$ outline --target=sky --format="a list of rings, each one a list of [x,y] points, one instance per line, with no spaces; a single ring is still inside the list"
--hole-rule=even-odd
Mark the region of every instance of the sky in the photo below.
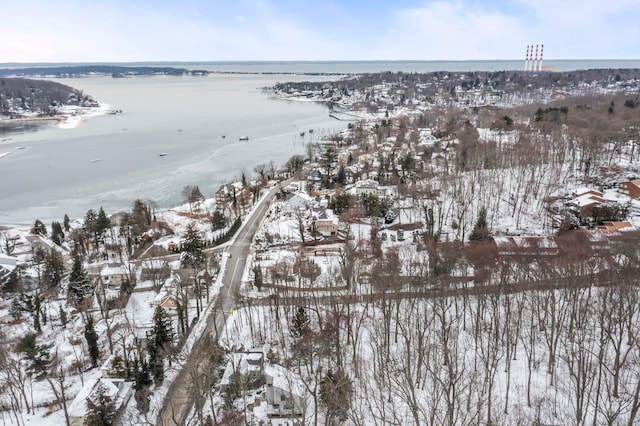
[[[226,61],[254,60],[259,61],[294,60],[324,61],[339,60],[477,60],[524,59],[527,45],[544,44],[544,59],[640,59],[640,1],[634,0],[318,0],[0,0],[0,63],[67,62]]]

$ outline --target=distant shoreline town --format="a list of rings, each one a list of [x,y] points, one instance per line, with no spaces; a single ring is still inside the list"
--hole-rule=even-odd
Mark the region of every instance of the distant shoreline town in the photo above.
[[[75,65],[73,66],[56,66],[0,68],[0,77],[45,77],[66,78],[79,77],[93,75],[110,75],[114,78],[121,78],[141,76],[206,76],[210,74],[254,74],[275,75],[279,74],[288,75],[333,76],[345,75],[345,73],[290,72],[264,71],[260,72],[240,71],[213,71],[201,69],[191,69],[171,67],[162,67],[142,66],[144,67],[130,66],[100,65]]]

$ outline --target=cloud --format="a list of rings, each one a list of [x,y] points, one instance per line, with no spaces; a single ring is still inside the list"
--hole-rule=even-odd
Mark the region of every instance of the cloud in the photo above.
[[[421,7],[402,10],[397,12],[385,33],[383,42],[376,52],[376,56],[394,59],[458,60],[463,59],[497,59],[517,56],[523,48],[526,37],[518,19],[500,12],[489,10],[462,2],[451,2],[438,1],[426,4]]]
[[[637,41],[640,37],[640,28],[634,20],[640,15],[640,3],[635,0],[616,0],[605,5],[599,0],[461,0],[453,1],[437,0],[359,1],[342,2],[335,0],[311,3],[294,0],[236,0],[228,2],[160,0],[112,1],[48,0],[3,0],[3,24],[0,28],[0,62],[122,61],[261,60],[384,60],[404,59],[425,60],[522,59],[528,44],[545,44],[545,58],[638,58]]]

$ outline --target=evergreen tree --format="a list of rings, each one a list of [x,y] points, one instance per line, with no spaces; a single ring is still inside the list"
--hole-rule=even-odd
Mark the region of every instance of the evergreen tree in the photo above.
[[[95,222],[97,218],[97,216],[94,210],[90,209],[86,212],[85,216],[84,225],[86,231],[88,232],[92,232],[95,228]]]
[[[64,239],[65,235],[62,229],[62,225],[58,222],[57,221],[53,221],[51,225],[52,232],[51,234],[51,238],[54,243],[58,245],[60,245]]]
[[[86,404],[88,409],[84,421],[84,426],[113,426],[116,412],[115,401],[108,395],[105,387],[100,382],[94,391],[86,400]]]
[[[227,223],[226,219],[224,215],[221,211],[217,210],[211,215],[210,219],[211,227],[212,231],[223,229],[226,227]]]
[[[73,262],[72,269],[69,276],[69,296],[74,298],[74,300],[77,304],[81,304],[86,295],[86,292],[90,285],[86,270],[83,265],[82,259],[76,251],[73,256]]]
[[[43,284],[47,285],[50,287],[58,287],[62,280],[64,273],[64,263],[61,254],[56,250],[52,248],[44,257],[44,268],[42,276]]]
[[[84,334],[86,339],[90,357],[91,359],[92,367],[96,367],[98,362],[99,355],[98,336],[95,330],[92,316],[89,314],[86,319],[85,326],[85,330]]]
[[[202,252],[202,247],[204,246],[204,242],[201,237],[199,232],[193,223],[188,223],[181,245],[183,254],[182,257],[182,263],[186,266],[193,267],[197,267],[205,260]]]
[[[309,329],[309,319],[304,308],[303,307],[299,307],[294,315],[291,331],[295,337],[302,337],[308,333]]]
[[[161,306],[157,306],[154,312],[153,318],[154,324],[152,331],[151,343],[155,348],[162,349],[165,353],[169,353],[170,346],[173,341],[174,337],[172,322],[170,317],[166,311]]]
[[[259,291],[262,289],[263,281],[262,269],[260,266],[256,265],[253,269],[254,277],[254,284]]]
[[[43,222],[38,219],[36,219],[34,223],[34,225],[31,230],[31,233],[35,234],[39,234],[43,236],[47,236],[47,232],[46,227]]]
[[[13,300],[11,305],[9,309],[9,313],[14,319],[18,319],[21,318],[24,311],[24,308],[19,297],[15,297]]]
[[[51,362],[49,358],[50,349],[53,347],[53,343],[44,345],[38,345],[36,342],[36,334],[28,334],[22,338],[21,338],[16,348],[16,352],[23,354],[25,359],[28,363],[26,369],[28,374],[38,380],[43,380],[47,375]]]
[[[337,175],[337,179],[336,180],[339,185],[344,186],[347,184],[347,178],[345,169],[343,165],[340,165],[338,169]]]
[[[66,214],[64,215],[63,224],[64,230],[65,232],[69,232],[70,228],[70,220],[68,215]]]
[[[164,356],[157,355],[150,359],[150,366],[154,381],[156,385],[161,385],[164,380]]]
[[[111,227],[111,223],[106,214],[103,208],[104,207],[100,207],[97,217],[96,222],[96,227],[98,232],[102,237],[106,231]]]
[[[373,194],[364,194],[362,197],[362,202],[365,208],[365,214],[370,217],[378,217],[382,216],[382,207],[380,199],[377,195]]]
[[[336,160],[337,156],[335,150],[332,148],[327,148],[327,149],[322,157],[322,164],[326,172],[326,177],[323,181],[323,185],[330,189],[333,185],[332,178],[332,174],[333,166]]]
[[[329,205],[331,209],[333,209],[334,213],[339,215],[343,213],[349,209],[351,205],[351,195],[345,192],[343,192],[333,197]]]
[[[142,390],[150,386],[152,382],[150,376],[149,371],[149,367],[145,360],[136,358],[134,361],[134,387],[137,391]]]
[[[166,355],[170,354],[174,336],[173,328],[171,319],[165,310],[161,307],[157,306],[154,312],[153,318],[154,324],[148,344],[150,361],[149,362],[154,379],[157,384],[162,383],[164,378],[164,360]]]
[[[138,236],[147,231],[151,224],[151,214],[148,206],[142,200],[138,199],[134,201],[130,218],[131,226],[131,230],[134,236]]]
[[[469,241],[484,241],[491,240],[491,236],[488,227],[486,217],[486,210],[483,206],[479,212],[478,218],[474,227],[469,237]]]

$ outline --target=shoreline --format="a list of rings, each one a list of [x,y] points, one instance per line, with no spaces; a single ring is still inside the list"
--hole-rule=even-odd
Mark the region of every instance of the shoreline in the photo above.
[[[10,125],[16,123],[45,122],[50,121],[55,121],[54,126],[61,129],[70,129],[78,127],[82,121],[88,118],[104,115],[122,113],[122,111],[111,109],[109,104],[98,102],[98,107],[88,107],[66,106],[62,108],[62,112],[56,115],[50,116],[30,116],[14,118],[0,118],[0,126],[5,125]]]

